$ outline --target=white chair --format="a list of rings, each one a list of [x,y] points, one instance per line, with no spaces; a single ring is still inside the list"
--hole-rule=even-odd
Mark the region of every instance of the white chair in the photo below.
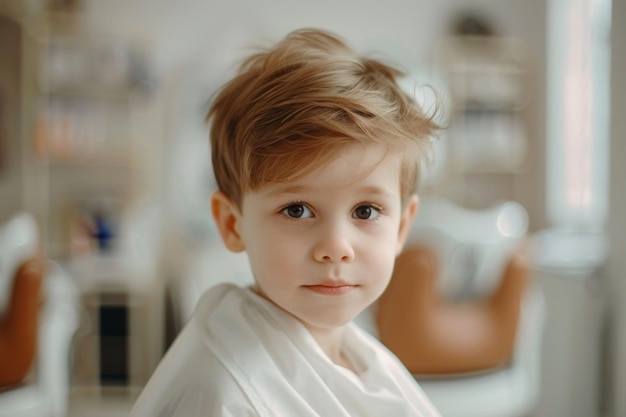
[[[218,236],[195,248],[190,248],[187,260],[184,264],[181,277],[173,282],[171,286],[171,293],[175,325],[176,331],[180,331],[191,316],[199,299],[206,290],[213,286],[222,282],[230,282],[242,286],[252,285],[254,281],[246,253],[234,253],[225,248]]]
[[[422,246],[431,248],[439,261],[437,281],[437,290],[441,296],[451,302],[477,301],[492,294],[496,289],[508,263],[520,247],[527,232],[528,222],[526,211],[517,203],[505,202],[483,210],[469,210],[444,200],[423,200],[418,216],[409,236],[405,250]],[[526,417],[531,413],[538,400],[540,386],[541,352],[545,308],[542,292],[532,279],[521,297],[517,328],[512,341],[512,354],[505,365],[492,368],[454,374],[415,375],[423,389],[444,417]],[[381,313],[385,295],[380,304],[372,307],[359,317],[358,321],[380,338],[376,315]],[[395,316],[385,318],[399,323],[406,318],[406,307],[393,307]]]
[[[78,326],[78,290],[70,278],[56,263],[48,262],[45,268],[46,273],[42,285],[43,304],[40,310],[36,352],[33,369],[21,385],[0,392],[0,417],[61,417],[67,414],[70,377],[70,355],[73,335]],[[0,290],[4,304],[8,301],[6,296],[10,291],[12,278],[18,266],[36,252],[39,241],[36,224],[33,218],[25,213],[21,213],[8,220],[0,229]],[[4,310],[5,305],[0,305],[0,311]]]

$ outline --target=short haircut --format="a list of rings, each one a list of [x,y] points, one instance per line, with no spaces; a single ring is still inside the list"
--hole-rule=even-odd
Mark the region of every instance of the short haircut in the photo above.
[[[426,116],[412,97],[401,89],[398,82],[405,74],[396,68],[378,60],[359,55],[337,36],[318,29],[302,29],[290,33],[274,46],[251,55],[242,63],[236,76],[218,91],[207,116],[210,127],[212,162],[218,186],[240,209],[244,193],[257,190],[265,185],[294,180],[331,161],[348,144],[382,145],[390,152],[401,154],[400,191],[404,203],[417,189],[420,166],[430,149],[430,139],[438,128],[433,115]]]

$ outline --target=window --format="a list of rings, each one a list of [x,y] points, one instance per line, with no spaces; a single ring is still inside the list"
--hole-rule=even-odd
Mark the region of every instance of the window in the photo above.
[[[608,216],[609,112],[610,30],[611,0],[551,0],[548,4],[548,75],[547,190],[548,220],[553,226],[582,230],[598,230],[604,227]]]

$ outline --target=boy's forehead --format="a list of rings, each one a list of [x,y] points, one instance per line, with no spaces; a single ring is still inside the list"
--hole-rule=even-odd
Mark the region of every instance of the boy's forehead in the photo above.
[[[260,185],[255,191],[262,191],[268,194],[300,194],[306,192],[323,191],[329,187],[357,188],[361,191],[372,193],[396,193],[399,189],[400,168],[402,159],[399,154],[390,152],[381,146],[369,147],[361,145],[351,145],[341,150],[332,158],[323,164],[312,164],[298,175],[292,177],[286,176],[281,180],[269,182]]]

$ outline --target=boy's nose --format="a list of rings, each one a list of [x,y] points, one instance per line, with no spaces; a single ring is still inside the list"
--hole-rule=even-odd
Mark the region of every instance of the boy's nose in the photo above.
[[[342,262],[349,262],[353,261],[355,256],[354,249],[346,233],[343,233],[339,230],[336,229],[332,230],[328,230],[321,238],[315,246],[313,252],[313,256],[317,262],[331,263]]]

